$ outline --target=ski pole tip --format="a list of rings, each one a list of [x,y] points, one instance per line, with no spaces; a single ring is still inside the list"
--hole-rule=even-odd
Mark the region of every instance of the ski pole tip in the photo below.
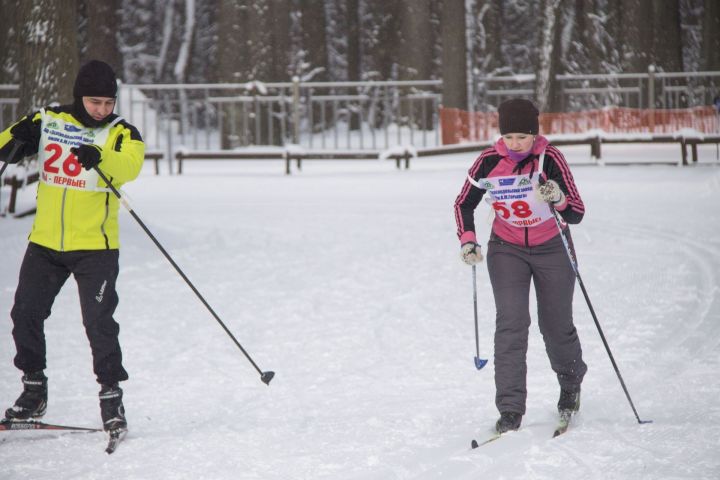
[[[267,385],[269,385],[270,381],[274,378],[275,372],[271,371],[266,371],[261,374],[261,381]]]
[[[482,369],[487,363],[489,361],[486,359],[482,359],[478,357],[474,357],[474,359],[475,365],[478,370]]]

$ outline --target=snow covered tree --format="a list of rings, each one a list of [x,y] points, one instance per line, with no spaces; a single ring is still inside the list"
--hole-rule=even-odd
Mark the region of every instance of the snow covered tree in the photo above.
[[[35,109],[54,102],[67,103],[72,99],[72,88],[78,67],[77,24],[77,4],[75,0],[28,0],[17,3],[17,12],[21,35],[18,58],[20,86],[20,97],[19,110],[21,114],[29,113]]]
[[[0,51],[3,51],[2,63],[0,63],[0,84],[10,84],[19,82],[18,56],[20,39],[19,31],[21,26],[18,15],[17,2],[13,0],[0,0],[0,13],[2,11],[4,28],[0,32]]]
[[[555,77],[559,69],[560,56],[557,54],[560,50],[560,42],[558,20],[560,9],[561,0],[544,0],[541,13],[538,58],[536,69],[535,98],[539,110],[549,112],[558,111],[560,107],[559,102],[558,87]]]
[[[78,32],[80,63],[82,64],[92,59],[96,59],[104,61],[110,65],[122,79],[123,64],[118,39],[118,26],[120,19],[120,12],[121,4],[120,0],[105,0],[101,2],[88,0],[79,0],[80,18],[82,22],[82,28]]]
[[[701,53],[700,57],[701,61],[699,68],[706,71],[720,71],[720,3],[716,0],[707,0],[702,3],[704,3],[704,11],[702,15],[702,32]]]
[[[468,109],[467,81],[467,49],[465,0],[443,0],[441,19],[442,45],[442,77],[443,81],[442,100],[443,106],[450,108]]]

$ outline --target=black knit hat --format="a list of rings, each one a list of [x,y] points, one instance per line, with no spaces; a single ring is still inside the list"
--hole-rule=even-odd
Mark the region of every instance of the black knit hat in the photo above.
[[[499,128],[501,135],[512,133],[523,133],[535,135],[539,132],[539,124],[538,120],[539,112],[532,102],[526,99],[514,98],[503,102],[498,106],[499,120]]]
[[[73,90],[73,96],[77,98],[90,96],[97,97],[109,97],[114,98],[117,94],[117,85],[116,76],[112,68],[107,63],[97,60],[91,60],[80,68],[76,78]]]

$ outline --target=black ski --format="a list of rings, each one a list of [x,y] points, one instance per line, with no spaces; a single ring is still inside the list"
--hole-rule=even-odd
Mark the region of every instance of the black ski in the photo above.
[[[483,446],[501,438],[502,434],[495,432],[488,438],[480,442],[479,442],[475,439],[474,438],[471,442],[471,449],[475,449],[479,447]]]
[[[106,450],[105,450],[107,454],[112,454],[116,450],[120,443],[124,438],[128,430],[120,428],[121,429],[117,429],[109,431],[109,439],[108,444]]]
[[[102,431],[101,429],[66,425],[49,424],[44,422],[33,420],[12,420],[4,419],[0,421],[0,431],[21,430],[59,430],[85,432],[97,432]]]
[[[568,410],[564,410],[560,412],[559,419],[553,434],[553,438],[563,434],[568,430],[572,417],[574,411]]]

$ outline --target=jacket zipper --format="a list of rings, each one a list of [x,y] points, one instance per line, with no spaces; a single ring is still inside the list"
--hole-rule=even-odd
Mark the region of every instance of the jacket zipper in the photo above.
[[[64,234],[65,230],[64,226],[65,222],[65,204],[66,200],[67,188],[65,188],[62,195],[61,210],[61,221],[60,244],[60,251],[64,251]]]

